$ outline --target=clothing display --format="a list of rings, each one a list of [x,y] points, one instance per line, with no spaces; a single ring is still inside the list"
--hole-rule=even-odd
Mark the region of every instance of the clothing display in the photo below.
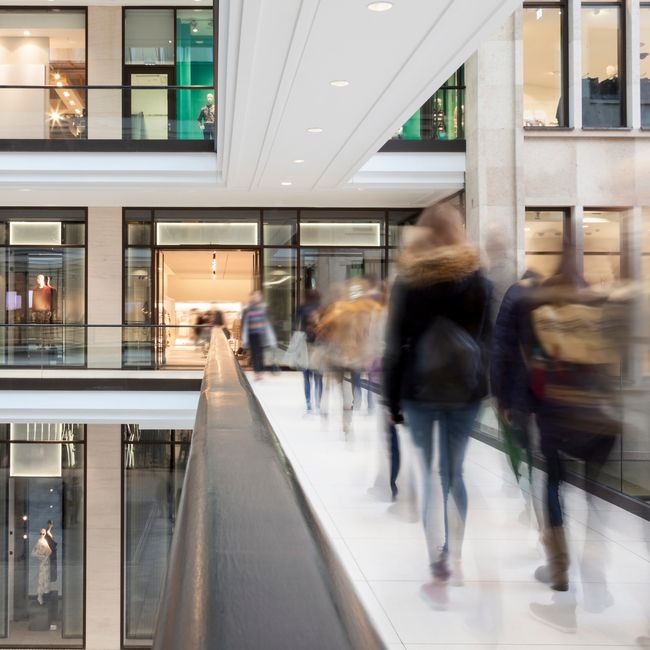
[[[215,132],[215,107],[213,102],[208,97],[208,103],[204,106],[202,108],[197,119],[198,122],[203,131],[204,140],[214,140]]]
[[[46,530],[42,529],[38,540],[32,551],[32,556],[39,560],[39,567],[37,589],[37,600],[39,604],[43,605],[43,596],[50,592],[51,564],[50,559],[52,551],[46,537]]]

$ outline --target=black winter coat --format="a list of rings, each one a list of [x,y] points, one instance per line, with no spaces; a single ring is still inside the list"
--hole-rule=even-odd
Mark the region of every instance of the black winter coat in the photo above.
[[[387,323],[386,344],[383,362],[383,391],[386,404],[396,422],[401,419],[401,400],[418,400],[418,391],[414,381],[414,352],[420,339],[427,331],[436,317],[443,316],[466,330],[483,350],[483,365],[477,386],[469,401],[473,402],[486,396],[488,392],[487,371],[491,321],[489,312],[491,300],[492,286],[480,270],[478,252],[471,246],[448,246],[417,254],[405,252],[400,260],[400,272],[392,290]]]

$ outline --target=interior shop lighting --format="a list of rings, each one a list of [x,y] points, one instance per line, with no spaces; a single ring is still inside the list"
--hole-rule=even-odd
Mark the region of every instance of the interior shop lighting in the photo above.
[[[53,76],[55,80],[59,80],[61,77],[60,73],[56,72]]]
[[[583,222],[588,224],[603,223],[608,223],[608,219],[607,219],[600,217],[595,217],[589,216],[583,218]]]
[[[538,8],[536,12],[536,20],[541,20],[543,17],[543,8]]]
[[[191,29],[192,33],[198,33],[198,26],[196,22],[197,21],[192,21],[191,24]]]
[[[69,102],[70,106],[73,106],[77,103],[73,100],[69,100],[71,101]]]
[[[63,94],[63,96],[67,98],[67,97],[71,96],[70,95],[69,91],[64,91]]]
[[[216,251],[214,251],[212,257],[211,272],[212,270],[212,280],[216,280],[217,265],[216,256]]]
[[[308,133],[317,134],[319,134],[323,132],[323,129],[319,127],[311,127],[306,129]]]
[[[381,1],[376,2],[372,2],[367,5],[368,10],[376,12],[384,12],[390,10],[393,6],[393,2]]]
[[[81,110],[79,109],[75,109],[75,112],[77,115],[81,115]]]
[[[63,85],[64,84],[60,81],[57,81],[56,84],[57,87],[62,87]]]
[[[59,112],[57,111],[52,111],[50,114],[50,116],[51,120],[55,121],[55,122],[60,120],[61,118],[61,116]]]
[[[332,80],[334,81],[330,81],[330,85],[334,87],[340,88],[347,87],[350,83],[349,81],[345,80]]]
[[[23,32],[24,36],[30,36],[31,34],[31,32],[27,30],[26,30]]]

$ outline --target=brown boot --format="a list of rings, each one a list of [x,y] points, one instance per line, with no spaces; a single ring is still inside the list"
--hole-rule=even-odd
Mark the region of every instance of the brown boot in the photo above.
[[[539,581],[550,584],[551,588],[557,591],[568,591],[568,571],[569,559],[567,545],[563,527],[553,527],[545,529],[542,536],[542,540],[547,557],[547,565],[538,568],[535,572],[535,576]]]

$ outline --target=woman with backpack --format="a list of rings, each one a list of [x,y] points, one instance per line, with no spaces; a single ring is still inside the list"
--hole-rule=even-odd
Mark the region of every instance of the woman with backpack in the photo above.
[[[303,334],[306,351],[306,367],[302,368],[306,409],[307,414],[312,413],[312,406],[319,412],[323,388],[323,378],[314,355],[314,347],[316,343],[316,330],[321,303],[320,293],[314,289],[306,289],[305,294],[305,301],[299,306],[295,316],[295,330]]]
[[[462,213],[452,204],[439,204],[423,211],[418,220],[412,239],[398,260],[398,273],[390,299],[384,360],[384,397],[391,421],[396,424],[405,418],[422,465],[423,519],[432,575],[435,581],[445,583],[452,575],[459,584],[462,580],[460,561],[467,507],[467,495],[463,477],[463,465],[468,439],[478,413],[481,399],[487,395],[486,353],[490,327],[489,307],[491,300],[491,285],[481,271],[478,249],[466,243]],[[436,500],[433,476],[434,425],[437,421],[439,425],[440,472],[444,518],[444,534],[433,513]],[[454,510],[448,508],[450,495],[453,501]]]

